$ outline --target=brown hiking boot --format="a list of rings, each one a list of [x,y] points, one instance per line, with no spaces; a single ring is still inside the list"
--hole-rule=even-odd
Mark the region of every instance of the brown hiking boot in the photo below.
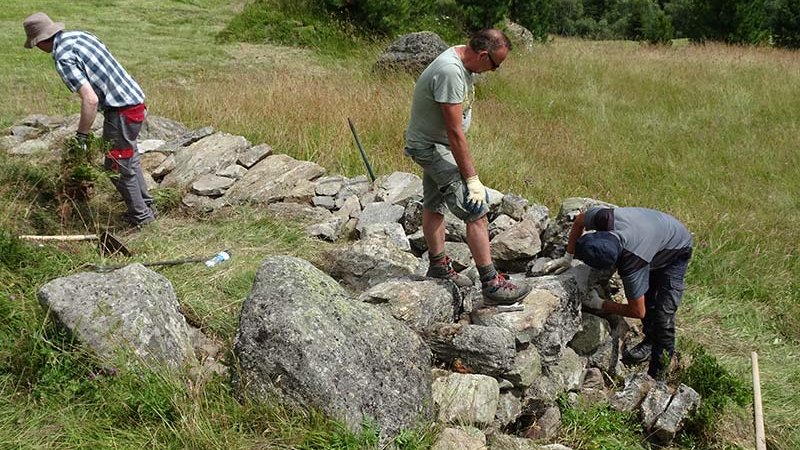
[[[505,274],[499,273],[495,278],[487,282],[482,283],[482,292],[484,300],[484,304],[488,306],[501,305],[511,305],[524,298],[531,290],[530,286],[524,285],[517,285],[510,282]]]
[[[459,287],[469,287],[474,285],[473,281],[468,277],[454,270],[452,266],[452,261],[450,257],[446,257],[440,261],[442,262],[435,263],[431,263],[426,274],[427,277],[449,280],[456,284]]]

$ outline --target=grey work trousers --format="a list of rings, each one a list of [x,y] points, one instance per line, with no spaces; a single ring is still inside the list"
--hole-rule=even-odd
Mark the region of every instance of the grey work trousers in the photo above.
[[[125,108],[115,108],[104,111],[103,140],[111,143],[112,147],[105,155],[104,167],[118,175],[111,178],[113,183],[127,205],[126,218],[133,224],[147,223],[155,218],[151,207],[153,200],[148,191],[146,183],[142,173],[139,154],[136,141],[143,123],[146,109],[143,104]]]

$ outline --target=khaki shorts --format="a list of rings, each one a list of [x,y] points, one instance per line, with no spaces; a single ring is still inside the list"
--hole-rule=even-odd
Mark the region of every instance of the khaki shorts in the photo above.
[[[447,146],[437,144],[425,149],[406,148],[404,152],[423,168],[423,208],[443,215],[448,208],[454,215],[466,222],[472,222],[484,216],[488,211],[486,205],[477,211],[471,211],[465,207],[466,191],[465,182],[461,176],[459,170],[452,153]]]

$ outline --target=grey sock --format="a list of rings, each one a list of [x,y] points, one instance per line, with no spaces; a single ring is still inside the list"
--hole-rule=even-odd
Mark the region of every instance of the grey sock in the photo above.
[[[493,263],[486,266],[478,267],[479,275],[481,282],[487,282],[493,279],[497,276],[497,272]]]

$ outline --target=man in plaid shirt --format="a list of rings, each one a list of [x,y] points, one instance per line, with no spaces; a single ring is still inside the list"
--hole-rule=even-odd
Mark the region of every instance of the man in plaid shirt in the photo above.
[[[35,46],[48,53],[52,53],[57,72],[70,90],[79,94],[81,99],[81,112],[75,138],[81,144],[85,146],[98,109],[104,110],[103,139],[111,143],[111,148],[105,155],[105,167],[119,175],[111,178],[128,207],[123,219],[136,227],[152,222],[155,217],[153,202],[142,174],[136,141],[146,115],[143,90],[98,39],[89,33],[78,31],[63,31],[64,23],[55,23],[44,13],[38,12],[26,18],[23,24],[27,37],[24,47],[29,48]]]

